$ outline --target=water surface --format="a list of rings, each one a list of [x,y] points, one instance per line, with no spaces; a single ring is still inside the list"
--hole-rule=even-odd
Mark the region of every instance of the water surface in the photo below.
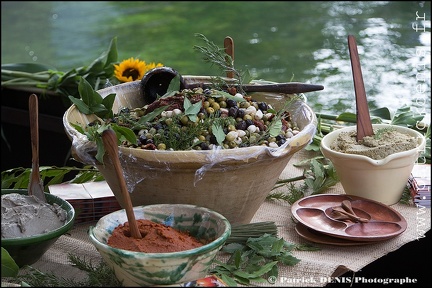
[[[231,36],[235,42],[235,65],[237,69],[250,72],[254,78],[282,82],[294,81],[324,85],[324,91],[307,93],[308,103],[316,112],[336,114],[346,111],[355,113],[354,90],[347,41],[349,33],[356,37],[365,86],[370,108],[387,107],[392,111],[406,104],[421,113],[425,113],[425,120],[430,123],[430,1],[349,1],[311,2],[249,1],[223,1],[181,2],[159,1],[125,2],[116,1],[62,2],[22,2],[2,1],[2,64],[17,62],[32,62],[48,64],[65,71],[76,67],[88,65],[104,51],[113,37],[118,37],[119,61],[131,57],[137,57],[148,62],[160,62],[177,70],[184,75],[221,75],[219,71],[202,60],[202,55],[193,49],[194,45],[204,45],[194,34],[199,32],[222,47],[225,36]]]

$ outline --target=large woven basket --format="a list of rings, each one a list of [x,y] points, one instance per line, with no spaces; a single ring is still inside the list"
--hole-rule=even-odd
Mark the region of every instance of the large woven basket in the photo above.
[[[293,155],[309,144],[316,130],[316,117],[311,108],[301,100],[295,100],[289,109],[293,119],[302,131],[287,141],[284,146],[276,149],[261,146],[233,149],[177,151],[147,150],[132,148],[119,147],[120,159],[133,206],[156,204],[191,204],[207,207],[222,214],[232,223],[249,223],[256,212],[277,181],[281,173]],[[108,158],[104,159],[105,166],[98,162],[94,157],[96,149],[95,143],[88,141],[86,137],[73,128],[72,123],[84,126],[95,119],[95,115],[83,115],[73,104],[65,113],[63,119],[65,130],[72,142],[72,152],[75,159],[83,164],[94,164],[104,177],[122,207],[121,190],[116,176],[114,167]],[[116,98],[113,109],[115,113],[121,107],[135,108],[145,106],[140,91],[140,81],[134,81],[99,90],[99,94],[104,97],[111,93],[116,93]],[[281,95],[261,95],[261,96],[277,98]],[[282,95],[286,98],[291,95]]]

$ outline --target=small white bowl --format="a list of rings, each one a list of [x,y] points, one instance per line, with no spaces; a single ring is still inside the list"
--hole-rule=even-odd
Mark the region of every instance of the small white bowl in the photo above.
[[[383,159],[375,160],[366,156],[335,151],[330,148],[332,144],[341,132],[347,132],[356,130],[356,125],[335,130],[325,135],[321,141],[321,153],[333,163],[334,167],[346,194],[362,197],[381,202],[387,205],[392,205],[397,203],[400,199],[414,165],[417,161],[420,153],[425,147],[426,138],[419,132],[409,128],[395,125],[385,124],[373,124],[373,129],[389,128],[393,128],[402,133],[417,137],[418,143],[416,148],[409,150],[392,154]]]
[[[211,264],[217,253],[222,247],[231,234],[231,226],[228,220],[220,214],[209,209],[193,205],[173,204],[158,204],[154,205],[140,206],[133,208],[136,219],[145,219],[168,225],[178,230],[187,230],[191,235],[200,240],[213,240],[200,247],[184,251],[168,253],[153,253],[135,252],[111,247],[106,243],[116,227],[128,221],[126,213],[124,209],[108,214],[100,219],[94,227],[90,227],[89,232],[90,239],[107,264],[113,269],[118,280],[125,286],[141,286],[172,285],[184,283],[205,277]]]

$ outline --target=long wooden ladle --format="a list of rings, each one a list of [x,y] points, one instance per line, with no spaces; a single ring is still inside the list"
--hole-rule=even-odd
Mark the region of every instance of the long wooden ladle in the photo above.
[[[121,192],[122,198],[123,196],[123,201],[129,224],[130,231],[133,238],[141,239],[142,238],[134,215],[133,208],[129,194],[127,190],[126,184],[123,173],[119,158],[118,149],[117,137],[114,131],[110,129],[102,131],[102,138],[104,147],[114,166],[117,177],[119,181]]]
[[[356,99],[357,133],[356,138],[357,142],[361,140],[366,136],[370,136],[374,135],[374,134],[370,117],[368,105],[362,74],[360,62],[357,47],[356,41],[353,35],[348,35],[348,44],[350,55],[353,77],[355,92]]]
[[[36,94],[31,94],[29,98],[29,107],[30,129],[31,136],[32,158],[32,168],[28,188],[28,195],[33,195],[46,203],[46,199],[42,180],[40,176],[39,167],[39,144],[38,106],[38,98]]]
[[[213,86],[212,85],[209,80],[205,81],[199,80],[199,78],[194,78],[192,83],[190,83],[183,78],[177,71],[170,67],[162,67],[156,67],[146,73],[143,77],[140,83],[141,87],[142,95],[146,104],[150,104],[156,100],[158,96],[164,95],[168,90],[171,80],[178,76],[180,79],[180,89],[191,89],[199,87],[205,88]],[[246,92],[269,92],[290,94],[301,93],[323,90],[325,86],[296,82],[287,82],[289,83],[266,84],[261,85],[257,84],[245,84],[241,85],[242,90]],[[234,83],[230,86],[236,87],[239,85]]]

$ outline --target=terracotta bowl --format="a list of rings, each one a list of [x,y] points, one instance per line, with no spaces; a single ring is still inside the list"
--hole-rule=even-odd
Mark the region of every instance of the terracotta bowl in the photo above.
[[[344,132],[356,130],[356,126],[352,126],[335,130],[324,136],[321,142],[321,150],[324,156],[331,160],[346,194],[353,195],[381,202],[387,205],[392,205],[397,203],[400,199],[414,165],[418,159],[420,153],[425,147],[425,137],[420,133],[412,129],[400,126],[385,124],[373,124],[373,129],[388,128],[393,128],[402,133],[417,137],[418,143],[416,148],[409,150],[392,154],[381,160],[375,160],[367,156],[344,153],[332,150],[330,147],[341,132]]]
[[[191,236],[209,243],[197,248],[177,252],[165,253],[151,253],[137,252],[114,248],[108,245],[107,242],[113,231],[117,226],[128,221],[126,213],[124,209],[109,214],[101,218],[94,227],[90,227],[89,233],[90,239],[107,264],[113,269],[118,280],[125,286],[140,286],[171,285],[189,282],[205,277],[211,264],[217,253],[222,247],[231,234],[231,226],[228,220],[220,214],[209,209],[192,205],[170,204],[141,206],[133,208],[136,219],[145,219],[170,226],[179,231],[188,231]]]
[[[49,204],[57,203],[57,204],[67,211],[67,219],[64,225],[59,228],[46,233],[22,238],[1,239],[1,247],[5,248],[19,267],[26,265],[30,265],[38,261],[43,255],[57,240],[61,236],[71,229],[73,225],[75,217],[75,211],[72,205],[68,202],[57,196],[47,193],[44,194]],[[24,189],[2,189],[1,194],[5,194],[16,193],[24,195],[28,195],[28,191]]]
[[[232,223],[249,223],[256,212],[277,181],[281,173],[293,155],[311,142],[316,130],[316,117],[313,111],[304,101],[295,100],[289,109],[293,119],[301,130],[298,134],[288,140],[285,145],[277,149],[261,146],[257,146],[234,149],[177,151],[147,150],[132,148],[119,147],[120,159],[133,206],[168,203],[173,204],[191,204],[206,207],[221,213]],[[72,141],[72,152],[76,160],[85,163],[95,165],[104,177],[120,204],[124,208],[122,201],[121,192],[114,168],[109,159],[104,160],[105,166],[94,160],[96,148],[95,144],[88,141],[86,137],[75,130],[71,123],[83,126],[95,119],[94,115],[85,115],[79,112],[75,106],[71,106],[64,114],[63,121],[66,133]],[[120,107],[144,107],[144,102],[140,92],[140,81],[134,81],[99,90],[98,93],[103,97],[111,93],[116,93],[116,98],[113,109],[115,113]],[[270,95],[263,94],[263,98],[284,98],[282,94]]]

